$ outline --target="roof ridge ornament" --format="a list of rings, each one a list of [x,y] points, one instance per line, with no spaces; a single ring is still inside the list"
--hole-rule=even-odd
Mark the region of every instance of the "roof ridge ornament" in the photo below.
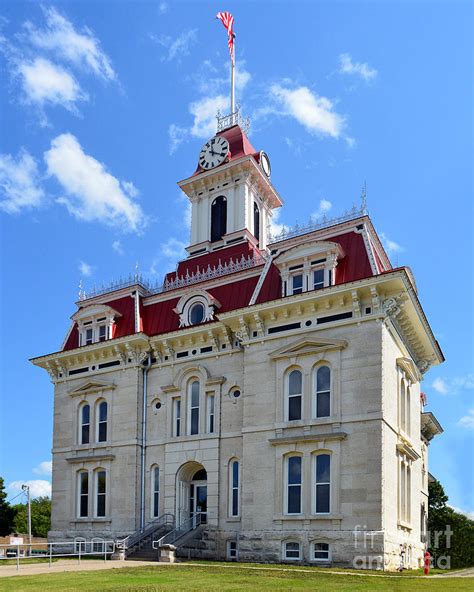
[[[225,130],[236,125],[239,125],[243,132],[247,134],[250,128],[250,120],[248,117],[244,117],[240,112],[240,104],[237,104],[235,111],[227,115],[223,115],[219,109],[216,114],[217,124],[217,133]]]

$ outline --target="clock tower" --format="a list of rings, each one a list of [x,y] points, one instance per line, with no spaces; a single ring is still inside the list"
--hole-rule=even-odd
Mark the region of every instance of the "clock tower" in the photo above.
[[[261,250],[267,249],[268,229],[274,208],[281,207],[282,201],[271,181],[271,171],[269,159],[265,152],[256,150],[250,142],[246,134],[247,125],[237,112],[225,117],[218,116],[218,130],[216,135],[204,144],[199,154],[197,167],[193,175],[179,182],[179,186],[188,197],[192,205],[191,242],[187,250],[191,257],[246,242]]]

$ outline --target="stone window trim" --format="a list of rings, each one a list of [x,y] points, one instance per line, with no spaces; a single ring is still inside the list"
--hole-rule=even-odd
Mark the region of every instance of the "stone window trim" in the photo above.
[[[238,545],[238,541],[236,540],[228,540],[226,544],[226,551],[227,559],[232,560],[238,560],[238,550],[239,552]]]
[[[93,431],[91,428],[94,424],[92,423],[93,417],[93,408],[87,400],[82,400],[77,407],[77,444],[83,446],[90,446],[92,442]]]
[[[95,437],[94,442],[100,444],[106,444],[109,440],[109,419],[110,415],[108,401],[104,398],[100,398],[96,400],[94,407],[95,431]]]
[[[106,518],[110,516],[109,507],[109,500],[111,487],[109,481],[109,472],[102,466],[96,468],[92,471],[94,496],[93,503],[94,510],[93,515],[94,519]],[[105,474],[105,489],[100,481],[101,474]],[[101,513],[102,509],[102,503],[104,507],[104,514]]]
[[[333,490],[334,488],[332,474],[333,466],[333,456],[331,451],[323,449],[311,453],[311,471],[312,475],[311,484],[311,515],[325,517],[330,516],[333,510]],[[319,482],[319,486],[329,485],[329,511],[325,512],[317,512],[317,492],[318,486],[316,470],[317,472],[317,459],[321,456],[329,456],[330,477],[328,481],[323,481]]]
[[[299,421],[303,419],[304,411],[304,406],[305,378],[303,370],[300,365],[291,365],[285,370],[284,383],[284,405],[283,416],[286,422],[287,422],[291,425],[295,421]],[[290,378],[295,371],[300,373],[301,388],[299,393],[290,393]],[[300,398],[300,417],[295,419],[290,419],[290,409],[291,399],[295,399]]]
[[[192,290],[184,294],[179,300],[175,308],[173,309],[175,313],[179,315],[179,328],[193,326],[191,319],[191,311],[194,305],[201,304],[204,308],[202,323],[214,320],[215,310],[221,307],[220,302],[205,290]]]
[[[407,438],[410,439],[412,431],[411,420],[411,409],[412,399],[411,395],[413,388],[413,384],[410,377],[405,370],[398,366],[398,425],[400,433]]]
[[[328,419],[332,418],[334,406],[333,397],[333,374],[331,362],[323,359],[314,364],[312,371],[312,390],[311,403],[312,409],[311,418],[317,420]],[[329,392],[329,415],[318,415],[318,396],[326,392]],[[318,371],[325,367],[329,368],[329,390],[327,391],[318,387],[322,386],[318,382]]]
[[[162,477],[159,465],[157,463],[153,463],[150,468],[149,474],[150,484],[150,517],[152,520],[158,518],[160,515],[160,509],[161,497],[160,493],[161,485],[161,479]]]
[[[168,409],[167,413],[168,437],[174,439],[179,438],[185,440],[200,439],[203,435],[207,437],[218,437],[220,426],[220,402],[221,386],[225,381],[225,377],[212,376],[204,365],[184,367],[178,374],[173,384],[160,387],[165,395],[172,397],[173,405],[167,405]],[[199,429],[197,434],[191,434],[190,423],[190,386],[193,381],[198,381],[200,386],[199,411]],[[214,395],[214,430],[212,434],[207,433],[206,397],[210,395]],[[176,437],[175,402],[179,398],[181,402],[180,435]]]
[[[413,485],[412,481],[412,469],[413,459],[409,456],[398,450],[398,505],[398,516],[397,525],[401,528],[411,530],[412,528],[412,519],[413,515],[412,508],[412,489]]]
[[[97,396],[93,397],[86,397],[79,401],[77,405],[75,437],[75,444],[81,450],[93,447],[98,447],[110,445],[112,433],[111,428],[111,419],[112,415],[111,404],[108,398],[103,396],[101,392],[97,392]],[[107,407],[106,428],[106,439],[99,442],[100,407],[101,403],[106,403]],[[83,442],[83,436],[82,411],[85,406],[89,406],[89,437],[88,442]]]
[[[304,492],[306,485],[304,478],[303,453],[296,450],[284,455],[282,459],[283,463],[283,503],[282,512],[284,516],[293,517],[298,517],[303,513],[304,499]],[[299,458],[301,463],[300,466],[300,476],[299,483],[289,483],[289,465],[292,459]],[[299,486],[299,500],[300,512],[289,512],[289,505],[290,489],[295,489]]]

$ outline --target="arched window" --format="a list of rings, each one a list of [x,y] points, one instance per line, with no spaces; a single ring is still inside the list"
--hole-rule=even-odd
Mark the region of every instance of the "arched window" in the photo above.
[[[78,517],[88,517],[89,497],[89,476],[87,471],[80,471],[78,474],[78,509],[77,513]]]
[[[316,371],[316,400],[315,404],[316,410],[316,417],[330,417],[330,397],[331,375],[330,368],[327,366],[319,366]]]
[[[239,461],[235,459],[230,462],[229,469],[229,515],[232,517],[238,517],[240,514],[240,470]]]
[[[329,454],[319,454],[315,456],[315,513],[318,514],[330,513],[330,503],[331,463],[331,458]]]
[[[331,559],[331,549],[329,543],[325,542],[315,542],[311,544],[311,553],[310,560],[315,562],[328,563]]]
[[[97,411],[97,442],[107,442],[107,402],[101,401],[98,406]]]
[[[159,467],[155,466],[152,470],[152,476],[151,474],[152,484],[152,517],[157,518],[159,515],[159,503],[160,481],[160,472]]]
[[[260,240],[260,210],[257,204],[254,202],[253,220],[254,228],[254,235],[257,240],[258,244]]]
[[[89,444],[90,440],[90,404],[83,404],[80,409],[80,433],[79,440],[81,444]]]
[[[405,381],[402,377],[400,387],[400,426],[402,430],[406,431],[406,392]]]
[[[219,240],[227,233],[227,201],[225,196],[218,196],[213,202],[211,206],[211,243]]]
[[[286,503],[285,514],[300,514],[302,505],[301,501],[302,489],[302,456],[291,456],[286,458]]]
[[[288,421],[296,420],[300,420],[302,416],[302,374],[300,370],[293,370],[288,374],[287,383],[287,417]]]
[[[288,560],[294,561],[301,560],[301,546],[299,542],[295,541],[285,541],[283,544],[283,559]]]
[[[189,431],[190,435],[199,434],[200,408],[200,386],[199,381],[193,380],[189,386],[188,398],[189,412]]]
[[[407,435],[410,435],[411,412],[410,408],[411,402],[410,390],[410,386],[407,386],[406,389],[406,419],[405,424],[406,422],[405,430]]]
[[[197,302],[192,305],[189,311],[189,325],[196,325],[202,323],[205,317],[205,310],[204,306],[201,302]]]
[[[106,517],[106,497],[107,493],[106,482],[106,471],[101,469],[95,472],[95,478],[96,502],[96,517]]]

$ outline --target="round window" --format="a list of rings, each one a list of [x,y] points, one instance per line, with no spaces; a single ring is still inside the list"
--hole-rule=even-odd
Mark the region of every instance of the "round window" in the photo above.
[[[235,398],[239,398],[241,395],[241,391],[237,389],[236,389],[232,391],[232,396]]]
[[[202,323],[205,315],[204,306],[202,303],[198,302],[191,307],[189,314],[189,320],[191,325],[196,325]]]

